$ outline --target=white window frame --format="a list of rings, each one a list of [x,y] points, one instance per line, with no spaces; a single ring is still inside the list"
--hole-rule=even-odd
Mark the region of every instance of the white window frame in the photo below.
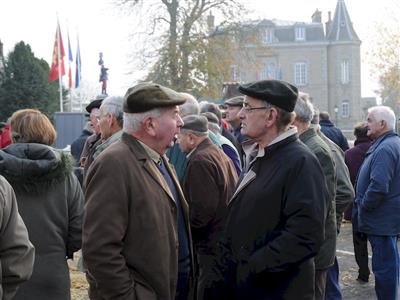
[[[299,26],[295,27],[295,40],[298,41],[305,41],[306,39],[306,30],[304,26]]]
[[[265,27],[267,28],[263,28],[262,33],[262,43],[264,44],[268,44],[273,43],[274,39],[274,32],[273,28],[269,27]]]
[[[350,81],[350,65],[349,60],[343,60],[341,63],[341,83],[344,84],[348,84]]]
[[[344,118],[349,118],[350,116],[350,107],[349,102],[350,101],[346,100],[342,102],[341,107],[341,117]]]
[[[238,66],[239,65],[231,65],[231,75],[232,81],[237,82],[235,81],[240,82],[241,80],[240,72]]]
[[[296,62],[294,65],[294,81],[297,86],[304,86],[308,84],[308,78],[307,74],[308,70],[308,67],[306,62]]]
[[[275,63],[265,63],[262,68],[261,70],[260,77],[261,80],[270,79],[277,79],[277,71]]]

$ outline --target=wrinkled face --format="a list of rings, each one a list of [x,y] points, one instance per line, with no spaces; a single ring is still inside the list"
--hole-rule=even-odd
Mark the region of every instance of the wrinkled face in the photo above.
[[[178,135],[177,143],[178,143],[180,148],[182,152],[188,154],[192,149],[190,142],[190,138],[189,134],[188,134],[184,132],[180,132]]]
[[[107,113],[100,108],[98,111],[97,118],[98,125],[101,136],[101,140],[102,138],[104,140],[108,138],[112,135],[111,128],[111,120],[112,116],[108,113]]]
[[[99,133],[99,129],[100,131],[98,124],[97,117],[99,109],[97,108],[93,108],[90,113],[89,119],[91,123],[91,125],[93,129],[96,134]]]
[[[245,96],[243,107],[238,114],[242,123],[241,128],[241,134],[257,140],[265,135],[266,127],[266,122],[270,109],[265,107],[266,105],[264,101],[260,100],[247,96]]]
[[[370,139],[374,140],[376,139],[383,134],[385,127],[384,121],[378,120],[374,114],[375,113],[369,113],[368,112],[366,125],[367,129],[367,135]]]
[[[178,106],[175,106],[171,108],[166,108],[160,116],[154,119],[154,125],[155,137],[157,140],[160,150],[163,154],[167,149],[172,147],[177,136],[180,131],[180,129],[183,125],[183,121],[179,115],[179,110]]]
[[[229,106],[228,104],[226,111],[226,120],[230,123],[236,123],[240,121],[238,114],[241,109],[241,107],[239,106]]]

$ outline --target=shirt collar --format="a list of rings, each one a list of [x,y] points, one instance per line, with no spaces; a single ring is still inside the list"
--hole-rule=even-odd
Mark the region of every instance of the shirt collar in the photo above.
[[[154,162],[154,163],[158,164],[160,162],[161,158],[160,154],[158,153],[150,147],[141,141],[139,140],[137,140],[142,146],[145,150],[146,152],[149,156]]]

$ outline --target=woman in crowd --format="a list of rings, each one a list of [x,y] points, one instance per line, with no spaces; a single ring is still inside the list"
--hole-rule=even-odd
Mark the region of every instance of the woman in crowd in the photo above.
[[[10,121],[12,144],[0,151],[0,172],[10,183],[15,191],[20,214],[26,225],[30,239],[36,249],[33,275],[29,281],[21,285],[14,299],[19,300],[25,299],[56,300],[70,299],[70,282],[67,258],[72,258],[74,252],[81,248],[81,233],[83,210],[83,195],[78,181],[73,172],[73,162],[70,156],[51,147],[55,140],[56,134],[55,130],[49,119],[40,111],[32,109],[24,109],[15,112],[12,116]]]

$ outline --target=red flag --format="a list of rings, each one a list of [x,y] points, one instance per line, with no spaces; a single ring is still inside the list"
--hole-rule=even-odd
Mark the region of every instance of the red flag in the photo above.
[[[49,75],[49,80],[52,81],[57,80],[59,77],[59,69],[60,65],[58,64],[61,64],[61,76],[65,76],[65,71],[63,58],[65,55],[62,39],[60,28],[59,24],[57,24],[57,28],[56,32],[54,45],[53,56],[51,67]],[[59,56],[60,53],[60,58]]]

